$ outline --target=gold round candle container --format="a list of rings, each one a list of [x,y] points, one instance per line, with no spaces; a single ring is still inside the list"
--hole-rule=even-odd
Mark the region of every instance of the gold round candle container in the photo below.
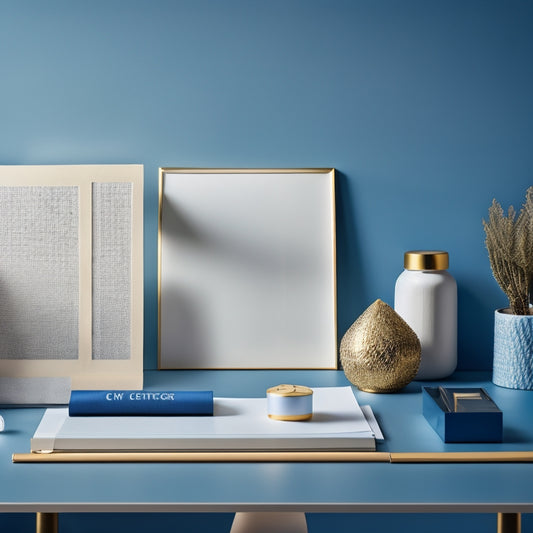
[[[281,384],[277,386],[267,389],[267,405],[268,417],[275,420],[288,421],[304,421],[312,418],[312,399],[313,391],[308,387],[300,385]]]

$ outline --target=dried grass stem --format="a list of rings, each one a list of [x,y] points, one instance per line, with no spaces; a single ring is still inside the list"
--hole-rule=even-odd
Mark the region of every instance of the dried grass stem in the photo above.
[[[533,284],[533,186],[526,191],[526,200],[517,218],[516,212],[511,205],[506,216],[499,202],[494,199],[490,208],[488,221],[482,220],[486,236],[485,241],[493,274],[496,280],[508,298],[511,312],[518,315],[524,315],[531,314],[530,304]]]

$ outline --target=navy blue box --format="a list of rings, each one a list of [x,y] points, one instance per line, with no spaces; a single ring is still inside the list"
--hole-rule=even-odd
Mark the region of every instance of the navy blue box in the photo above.
[[[482,442],[502,442],[503,436],[503,415],[501,411],[483,389],[463,388],[423,387],[422,391],[423,403],[423,415],[445,443]],[[483,394],[482,404],[476,405],[476,400],[470,401],[469,395]],[[462,399],[460,410],[457,409],[457,399],[455,405],[451,405],[455,392]],[[467,406],[471,404],[471,409]]]

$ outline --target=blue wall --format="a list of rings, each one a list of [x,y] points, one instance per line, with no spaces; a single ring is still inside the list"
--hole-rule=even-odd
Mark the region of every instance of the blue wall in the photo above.
[[[458,280],[460,304],[459,368],[491,368],[492,310],[507,303],[492,277],[484,246],[481,222],[494,196],[505,205],[520,205],[533,177],[533,5],[530,1],[445,0],[288,0],[60,1],[0,0],[0,164],[135,163],[145,164],[146,368],[156,368],[156,282],[157,172],[159,166],[222,167],[295,167],[334,166],[338,171],[338,316],[340,337],[360,313],[378,297],[392,305],[394,280],[402,269],[403,251],[414,248],[444,248],[451,253],[451,271]]]
[[[507,303],[491,275],[481,222],[494,196],[505,205],[520,206],[533,176],[533,2],[513,0],[91,0],[0,0],[0,164],[142,163],[145,167],[145,367],[156,368],[157,280],[157,175],[159,166],[214,167],[335,167],[338,172],[338,315],[340,336],[366,307],[378,297],[392,305],[394,281],[402,269],[403,251],[415,248],[441,248],[450,251],[451,269],[459,284],[459,367],[489,369],[491,365],[493,310]]]
[[[402,268],[403,251],[414,248],[443,248],[451,253],[451,272],[457,277],[460,294],[460,368],[490,368],[493,310],[507,302],[492,278],[484,246],[481,222],[494,196],[505,205],[519,206],[533,177],[533,6],[532,2],[477,0],[332,1],[290,0],[58,1],[0,0],[0,164],[137,163],[145,164],[146,270],[146,367],[156,367],[156,282],[157,170],[159,166],[254,167],[334,166],[338,171],[338,303],[339,337],[368,305],[379,297],[392,305],[394,280]]]

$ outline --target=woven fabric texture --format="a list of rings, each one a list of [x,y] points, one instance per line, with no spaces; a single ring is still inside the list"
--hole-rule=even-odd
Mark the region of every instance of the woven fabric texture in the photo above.
[[[507,314],[496,311],[495,316],[494,347],[493,372],[493,382],[500,386],[515,389],[533,390],[533,315],[517,315]]]
[[[0,188],[0,359],[74,359],[78,358],[79,246],[78,234],[79,220],[78,186],[8,186]]]
[[[131,354],[131,269],[132,183],[93,183],[92,188],[93,224],[92,231],[93,260],[92,265],[93,332],[92,355],[93,359],[129,359]]]

